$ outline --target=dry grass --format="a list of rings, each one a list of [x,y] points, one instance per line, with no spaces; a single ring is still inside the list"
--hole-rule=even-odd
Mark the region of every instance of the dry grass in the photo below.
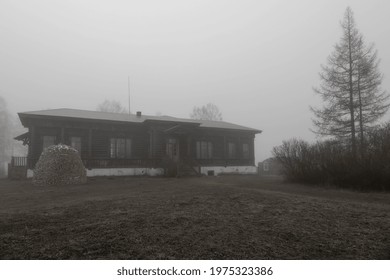
[[[0,180],[0,259],[7,259],[390,259],[390,193],[363,193],[286,184],[275,178],[261,178],[253,176],[224,176],[215,177],[170,179],[162,178],[102,178],[89,181],[87,185],[55,187],[35,187],[28,181],[16,181]]]

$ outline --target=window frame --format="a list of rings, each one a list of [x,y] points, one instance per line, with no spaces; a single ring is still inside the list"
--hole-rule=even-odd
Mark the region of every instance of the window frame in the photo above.
[[[109,157],[112,159],[127,159],[132,157],[132,140],[131,138],[117,137],[111,137],[109,143]]]
[[[213,159],[213,142],[208,140],[197,140],[195,144],[196,146],[196,159]]]
[[[82,148],[82,137],[78,136],[70,136],[70,146],[76,150],[77,150],[79,154],[81,154]],[[75,141],[72,141],[76,139],[78,139],[78,141],[77,141],[73,142]]]
[[[249,143],[242,143],[242,158],[245,159],[249,159],[250,157],[250,147]]]
[[[55,135],[43,135],[42,138],[42,151],[44,151],[51,146],[56,144],[57,138]],[[53,141],[48,141],[50,139]]]
[[[227,153],[228,159],[233,159],[237,158],[237,146],[235,142],[231,142],[231,141],[227,143]]]

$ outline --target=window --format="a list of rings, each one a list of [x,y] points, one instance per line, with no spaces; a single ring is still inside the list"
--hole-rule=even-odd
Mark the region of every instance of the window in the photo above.
[[[228,145],[228,158],[236,158],[236,144],[232,142],[229,142]]]
[[[55,145],[56,137],[54,136],[43,136],[43,150],[45,150],[49,147],[53,145]]]
[[[212,142],[208,141],[197,141],[196,144],[196,158],[199,159],[211,159],[213,155],[213,147]]]
[[[131,139],[125,138],[111,138],[110,141],[110,158],[130,158],[131,156]]]
[[[243,143],[242,148],[242,155],[244,159],[249,159],[250,155],[249,148],[249,144],[247,143]]]
[[[80,155],[81,153],[81,137],[71,137],[70,140],[71,144],[71,148],[72,147],[75,149],[79,152]]]

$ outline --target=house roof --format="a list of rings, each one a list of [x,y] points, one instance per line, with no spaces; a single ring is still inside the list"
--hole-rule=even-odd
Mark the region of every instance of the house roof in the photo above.
[[[68,118],[91,120],[97,120],[118,122],[141,123],[152,121],[169,122],[191,124],[204,128],[209,128],[224,129],[235,130],[250,131],[256,133],[260,133],[263,131],[255,129],[235,124],[222,121],[198,120],[179,118],[168,116],[153,116],[143,115],[139,116],[132,114],[114,113],[83,110],[63,108],[59,109],[55,109],[24,112],[18,113],[23,125],[25,119],[31,117],[45,117]]]

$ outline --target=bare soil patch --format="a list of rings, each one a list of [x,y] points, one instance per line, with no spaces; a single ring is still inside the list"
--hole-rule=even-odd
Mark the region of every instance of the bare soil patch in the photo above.
[[[328,188],[312,187],[283,183],[279,178],[250,176],[223,176],[195,178],[106,178],[90,179],[86,185],[51,187],[36,187],[29,181],[18,181],[0,180],[0,259],[6,259],[390,259],[390,193],[364,193]]]

